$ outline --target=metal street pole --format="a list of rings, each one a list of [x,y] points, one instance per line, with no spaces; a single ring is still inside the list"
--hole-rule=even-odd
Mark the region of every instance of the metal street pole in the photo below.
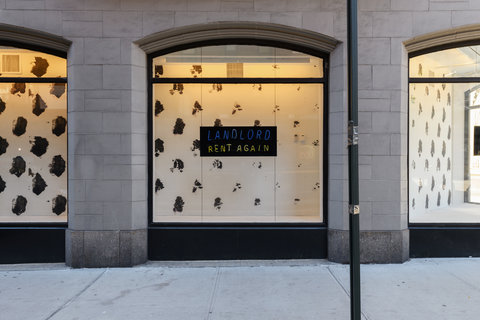
[[[348,0],[348,6],[347,20],[348,28],[348,121],[348,148],[349,178],[349,227],[350,259],[350,292],[351,320],[361,320],[360,279],[360,256],[359,233],[359,190],[358,167],[358,35],[357,12],[357,0]]]

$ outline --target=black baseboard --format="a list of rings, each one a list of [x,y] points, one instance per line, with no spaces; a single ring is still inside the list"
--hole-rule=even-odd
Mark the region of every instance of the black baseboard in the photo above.
[[[282,227],[258,228],[224,227],[203,228],[199,227],[153,227],[148,230],[149,260],[219,260],[272,259],[319,259],[327,257],[327,229],[323,227],[296,228]]]
[[[20,227],[12,228],[6,227],[0,229],[0,264],[27,263],[40,263],[65,262],[65,228],[24,228]]]
[[[410,227],[410,258],[441,257],[480,257],[480,227]]]

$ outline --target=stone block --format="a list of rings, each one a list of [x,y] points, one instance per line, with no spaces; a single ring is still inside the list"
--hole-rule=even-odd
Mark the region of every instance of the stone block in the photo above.
[[[195,0],[187,0],[187,11],[218,11],[220,10],[221,2],[220,0],[205,0],[201,1]]]
[[[372,166],[370,165],[359,165],[359,179],[364,180],[368,180],[372,178]]]
[[[84,180],[76,180],[70,178],[70,176],[68,180],[69,196],[69,201],[84,201],[86,196],[86,185]]]
[[[402,84],[401,83],[403,70],[402,70],[401,66],[397,65],[373,65],[373,89],[393,90],[397,89],[401,89]]]
[[[401,185],[400,181],[390,180],[362,180],[359,182],[360,190],[360,201],[400,201],[401,194],[400,193],[401,189]]]
[[[413,12],[413,33],[415,36],[420,35],[427,33],[452,28],[452,17],[455,17],[455,12],[443,11],[438,11],[436,12]],[[401,0],[397,2],[402,2]]]
[[[205,23],[207,22],[207,13],[205,12],[177,12],[176,10],[175,15],[174,21],[175,23],[175,27],[185,26],[187,25]]]
[[[400,133],[400,124],[404,121],[406,122],[405,114],[398,112],[372,112],[372,133]]]
[[[104,230],[128,230],[132,228],[132,222],[131,202],[127,201],[122,202],[104,202],[103,205],[104,209],[103,220],[103,224]]]
[[[333,34],[328,35],[332,36],[340,41],[345,42],[347,42],[347,20],[346,11],[343,11],[339,12],[334,12],[333,29]]]
[[[85,62],[87,64],[119,64],[121,60],[120,39],[116,38],[84,38]]]
[[[335,16],[333,12],[319,12],[312,11],[308,12],[303,12],[302,17],[302,28],[310,30],[326,35],[332,36],[334,33],[334,16]]]
[[[404,209],[401,201],[377,201],[372,203],[372,214],[377,215],[390,215],[394,216],[399,215],[405,215]]]
[[[391,2],[388,0],[360,0],[358,3],[358,10],[361,11],[388,11],[390,8]]]
[[[254,5],[255,11],[279,12],[284,12],[288,11],[287,8],[288,1],[286,0],[254,0]]]
[[[366,89],[370,89],[373,87],[373,83],[372,66],[370,65],[359,65],[358,68],[358,86],[359,90]]]
[[[61,35],[62,25],[62,20],[61,13],[57,11],[50,11],[28,10],[23,11],[24,18],[24,22],[22,26],[29,28]]]
[[[79,112],[84,111],[85,107],[84,91],[82,90],[68,90],[67,100],[68,102],[68,113],[75,112]]]
[[[407,155],[407,142],[408,142],[406,133],[404,134],[392,134],[390,135],[391,145],[390,154],[393,155]]]
[[[147,245],[148,241],[147,236],[147,230],[143,229],[138,230],[120,231],[120,239],[119,266],[124,267],[129,267],[147,262]]]
[[[359,144],[359,155],[390,155],[390,135],[386,134],[362,134],[360,131]]]
[[[429,9],[429,0],[402,0],[400,1],[392,1],[391,4],[391,9],[392,11],[396,10],[401,11],[423,11],[424,15]]]
[[[246,21],[265,22],[270,22],[271,15],[270,12],[262,12],[240,11],[238,14],[238,20],[241,21]]]
[[[83,10],[84,8],[84,1],[72,0],[45,0],[45,7],[46,9],[57,10]]]
[[[103,231],[85,231],[84,234],[85,267],[100,267],[119,266],[119,231]]]
[[[87,10],[116,10],[120,9],[120,0],[100,0],[102,1],[94,0],[83,0],[84,2],[84,9]]]
[[[479,21],[478,16],[478,12],[476,11],[455,11],[451,12],[451,23],[452,27],[456,27],[464,25],[473,24],[477,24]],[[447,26],[443,28],[447,28],[450,26]]]
[[[343,201],[346,194],[347,195],[348,193],[348,184],[346,180],[343,180],[329,179],[328,185],[329,195],[329,200],[336,201]]]
[[[391,46],[390,53],[391,51],[390,63],[393,65],[397,65],[408,66],[408,54],[403,43],[408,38],[391,38]]]
[[[6,0],[5,4],[5,8],[8,9],[32,10],[45,9],[45,0]]]
[[[148,202],[146,201],[134,201],[131,206],[132,210],[132,228],[137,229],[146,229],[148,224]]]
[[[174,12],[154,12],[148,11],[143,13],[143,32],[142,30],[143,35],[149,35],[161,31],[168,29],[173,27],[174,23]]]
[[[389,215],[374,215],[376,214],[372,215],[372,230],[396,230],[408,228],[406,223],[404,223],[404,219],[402,215],[401,214]]]
[[[123,112],[104,112],[103,115],[103,132],[108,133],[127,133],[132,131],[131,124],[131,113]],[[143,125],[147,125],[144,122]]]
[[[360,65],[369,65],[390,64],[390,38],[360,38],[358,44],[358,60]]]
[[[397,181],[401,180],[401,161],[400,157],[396,156],[373,156],[372,159],[372,180],[393,180]]]
[[[370,112],[365,112],[362,111],[358,112],[358,122],[359,132],[366,133],[371,133],[372,131],[372,113]]]
[[[66,230],[66,237],[65,241],[66,249],[65,251],[66,265],[75,268],[82,268],[84,263],[85,258],[83,250],[84,246],[84,235],[83,231],[77,231],[70,228]]]
[[[413,20],[411,12],[373,12],[373,37],[410,37],[412,34],[412,24]]]
[[[126,90],[131,88],[132,81],[131,76],[131,70],[132,72],[131,66],[125,65],[103,65],[103,88],[108,89],[122,89]]]
[[[372,12],[359,12],[358,15],[358,36],[361,37],[372,37],[373,33],[373,16]]]
[[[69,225],[72,229],[79,230],[101,230],[103,227],[103,214],[94,213],[96,214],[82,214],[84,215],[76,214],[71,214],[69,217]]]
[[[361,263],[403,263],[409,259],[409,235],[408,229],[403,230],[385,231],[360,231],[360,259]],[[341,263],[349,263],[349,231],[329,229],[328,234],[328,256],[330,261]]]
[[[69,162],[69,178],[74,179],[95,179],[103,176],[103,160],[102,156],[82,155],[75,155]]]
[[[132,183],[132,201],[146,201],[147,199],[147,182],[144,180],[133,180]]]
[[[432,11],[437,11],[444,10],[448,11],[457,10],[468,10],[469,8],[469,1],[467,0],[450,0],[446,1],[440,0],[436,1],[434,0],[430,0],[429,9]]]
[[[147,134],[147,130],[148,126],[147,121],[147,113],[145,112],[139,113],[141,112],[132,112],[131,115],[131,132],[134,133]]]
[[[233,11],[229,12],[225,11],[217,12],[219,11],[208,11],[210,12],[206,12],[207,16],[207,22],[226,21],[237,21],[238,19],[238,13],[237,11]]]
[[[106,164],[103,171],[103,179],[106,180],[126,180],[131,179],[132,171],[132,169],[130,165],[116,165]]]
[[[103,35],[107,37],[140,37],[142,34],[142,12],[127,11],[123,12],[117,11],[107,11],[103,13]]]
[[[390,99],[383,99],[381,98],[377,99],[373,98],[373,99],[360,98],[358,102],[360,112],[366,111],[377,112],[382,111],[386,111],[390,110]],[[364,132],[361,129],[360,132]]]
[[[121,154],[125,154],[122,144],[121,140],[121,136],[118,134],[105,134],[97,133],[99,134],[89,136],[85,143],[85,153],[88,155],[102,155]]]
[[[94,112],[69,112],[69,117],[68,121],[69,129],[69,133],[100,133],[102,130],[102,118],[100,113]]]
[[[91,180],[86,180],[86,200],[89,201],[126,201],[122,196],[122,181],[113,181]]]
[[[254,1],[252,0],[246,0],[242,1],[238,0],[240,1],[221,1],[220,10],[223,11],[253,11],[254,9]]]
[[[72,44],[69,49],[68,51],[67,62],[67,74],[70,74],[71,70],[71,66],[76,65],[83,65],[84,63],[84,39],[82,38],[71,38]]]
[[[77,90],[80,89],[100,89],[102,86],[102,66],[96,65],[73,65],[68,68],[69,74],[69,85]]]
[[[338,112],[334,113],[330,113],[329,116],[329,128],[330,128],[329,132],[335,134],[340,134],[344,132],[345,132],[346,128],[347,118],[347,114],[343,112]]]
[[[329,154],[334,155],[342,155],[346,153],[347,147],[346,138],[347,140],[346,133],[343,134],[330,134],[329,137],[329,144],[328,146],[329,150]]]
[[[104,111],[108,112],[121,111],[121,107],[122,107],[120,98],[116,99],[100,98],[94,98],[90,99],[89,98],[85,99],[85,110],[88,111]]]
[[[348,230],[349,226],[348,205],[348,199],[341,201],[336,201],[328,200],[328,222],[329,228],[333,228],[341,230]]]
[[[102,35],[102,22],[94,21],[63,21],[62,23],[63,35],[70,37],[83,37],[86,35]]]
[[[62,14],[62,20],[67,21],[99,21],[101,22],[103,18],[102,11],[63,11]]]

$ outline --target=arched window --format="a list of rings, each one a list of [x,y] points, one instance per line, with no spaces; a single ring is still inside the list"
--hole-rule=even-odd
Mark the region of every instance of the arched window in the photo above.
[[[66,59],[52,54],[6,46],[0,46],[0,204],[0,223],[45,223],[56,222],[65,223],[67,219],[67,127]]]
[[[158,53],[151,56],[151,141],[152,222],[264,222],[268,223],[285,222],[324,222],[323,199],[324,186],[323,179],[325,89],[326,83],[324,59],[323,55],[311,55],[287,49],[257,45],[228,44],[197,47],[179,51]]]
[[[409,223],[480,223],[480,66],[480,45],[468,45],[417,55],[410,58],[409,69],[410,77],[409,96]]]

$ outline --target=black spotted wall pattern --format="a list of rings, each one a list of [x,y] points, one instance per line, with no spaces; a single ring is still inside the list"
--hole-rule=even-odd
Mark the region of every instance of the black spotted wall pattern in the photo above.
[[[323,101],[319,100],[319,93],[323,90],[321,85],[313,84],[258,85],[248,84],[155,84],[153,88],[154,134],[153,140],[154,182],[154,221],[187,221],[202,222],[229,221],[233,222],[250,221],[256,222],[295,221],[322,221],[321,204],[321,159],[322,155],[321,116]],[[203,126],[277,126],[278,146],[278,157],[199,157],[199,127]],[[157,74],[168,72],[168,64],[155,69]],[[191,67],[196,75],[201,69]]]
[[[410,84],[410,115],[409,132],[410,138],[409,149],[409,212],[412,220],[436,209],[447,207],[451,205],[452,182],[452,170],[451,166],[452,156],[452,142],[451,138],[452,118],[452,84]]]
[[[65,222],[67,218],[67,118],[65,84],[1,83],[0,90],[0,169],[0,222]],[[40,77],[44,76],[52,65],[46,58],[39,57],[31,63],[31,76]]]

